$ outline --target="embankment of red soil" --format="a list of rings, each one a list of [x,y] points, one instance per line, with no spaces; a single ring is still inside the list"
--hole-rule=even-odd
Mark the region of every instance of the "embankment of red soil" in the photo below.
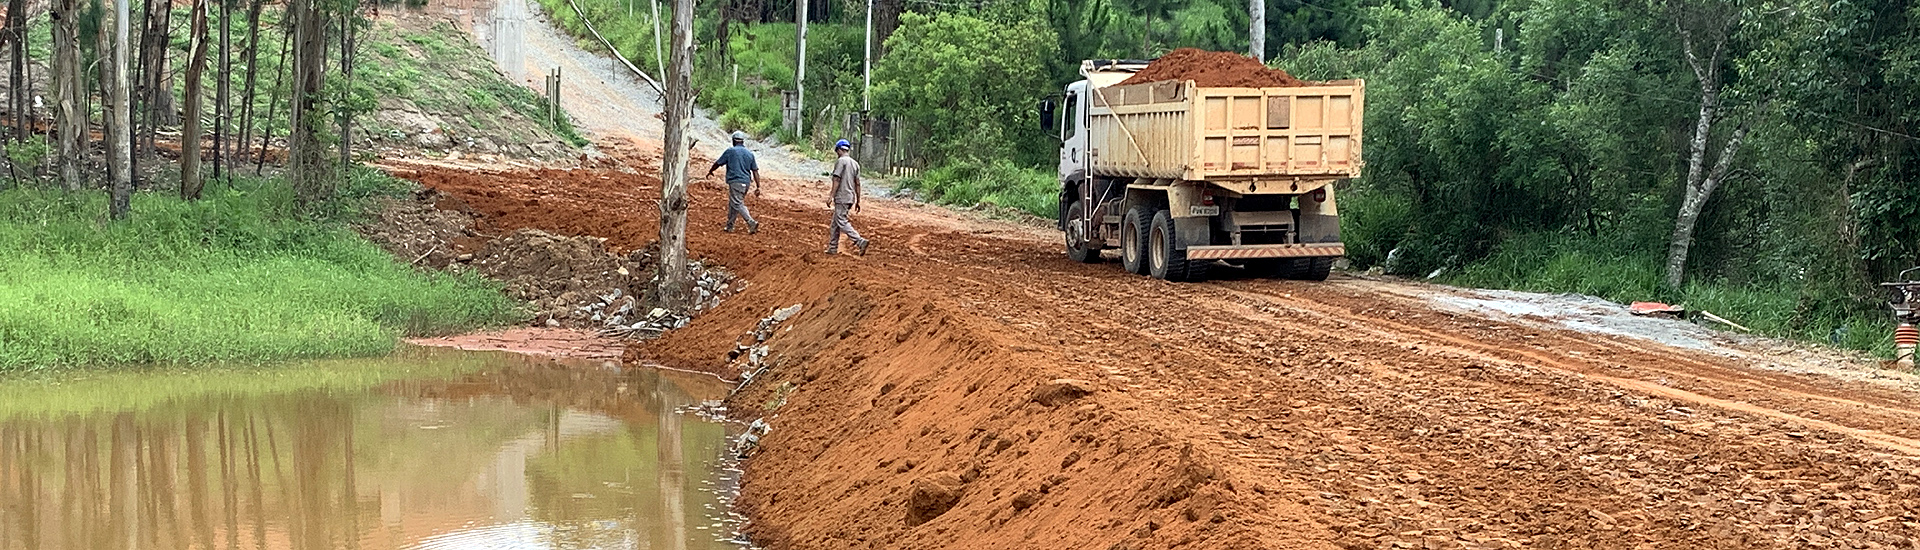
[[[1212,465],[1216,459],[1115,415],[1134,407],[1113,380],[1070,380],[1052,342],[1020,342],[990,320],[940,297],[862,280],[845,259],[808,256],[794,259],[790,276],[758,277],[755,286],[689,327],[631,349],[629,356],[738,374],[723,367],[737,337],[775,309],[799,302],[804,309],[767,339],[771,368],[729,403],[740,418],[767,417],[773,428],[747,470],[741,504],[754,519],[753,540],[778,548],[1157,548],[1197,544],[1205,548],[1324,547],[1324,528],[1305,524],[1292,531],[1250,528],[1246,499],[1265,487],[1233,484]]]

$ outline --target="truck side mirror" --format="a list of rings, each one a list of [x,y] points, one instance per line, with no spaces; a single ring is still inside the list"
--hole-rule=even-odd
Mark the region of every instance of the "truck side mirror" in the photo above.
[[[1041,101],[1038,108],[1040,124],[1043,131],[1052,132],[1056,129],[1054,125],[1056,109],[1055,103],[1050,99]]]

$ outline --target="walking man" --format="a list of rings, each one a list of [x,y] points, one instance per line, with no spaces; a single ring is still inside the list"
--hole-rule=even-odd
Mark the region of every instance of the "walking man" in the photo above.
[[[760,196],[761,186],[759,172],[754,154],[743,145],[748,136],[744,132],[736,131],[731,136],[733,146],[724,151],[714,162],[706,176],[711,177],[715,170],[725,165],[725,182],[729,190],[729,199],[727,219],[724,231],[730,232],[734,231],[736,218],[744,219],[747,224],[749,234],[758,233],[759,224],[749,213],[745,201],[747,192],[751,190],[756,198]]]
[[[850,143],[843,139],[836,142],[835,149],[838,156],[831,173],[829,205],[833,212],[832,224],[826,254],[837,254],[840,240],[843,233],[854,242],[856,254],[864,256],[869,244],[850,224],[849,212],[859,212],[862,192],[858,163],[849,156]]]

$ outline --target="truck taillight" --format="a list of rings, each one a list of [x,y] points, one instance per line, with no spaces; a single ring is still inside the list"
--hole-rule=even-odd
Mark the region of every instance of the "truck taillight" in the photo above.
[[[1325,188],[1321,188],[1311,192],[1311,198],[1316,202],[1325,202],[1327,199],[1327,192]]]
[[[1207,205],[1209,206],[1214,205],[1214,197],[1210,194],[1203,194],[1201,198],[1202,205]]]

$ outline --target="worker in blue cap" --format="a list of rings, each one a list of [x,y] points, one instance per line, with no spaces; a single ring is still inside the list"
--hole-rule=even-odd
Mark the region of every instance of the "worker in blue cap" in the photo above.
[[[752,191],[756,197],[760,197],[760,178],[755,156],[744,144],[748,136],[744,132],[736,131],[731,134],[732,146],[726,150],[715,160],[706,176],[711,177],[715,170],[725,165],[725,181],[729,191],[729,198],[727,220],[723,231],[732,232],[735,227],[736,218],[743,219],[747,224],[749,234],[757,233],[760,225],[750,214],[745,202],[748,191]]]
[[[838,157],[831,171],[829,206],[833,212],[829,241],[826,247],[826,254],[837,254],[842,233],[854,242],[856,254],[864,256],[870,242],[861,236],[850,224],[850,212],[859,212],[862,193],[858,162],[850,157],[850,142],[843,139],[834,144]]]

